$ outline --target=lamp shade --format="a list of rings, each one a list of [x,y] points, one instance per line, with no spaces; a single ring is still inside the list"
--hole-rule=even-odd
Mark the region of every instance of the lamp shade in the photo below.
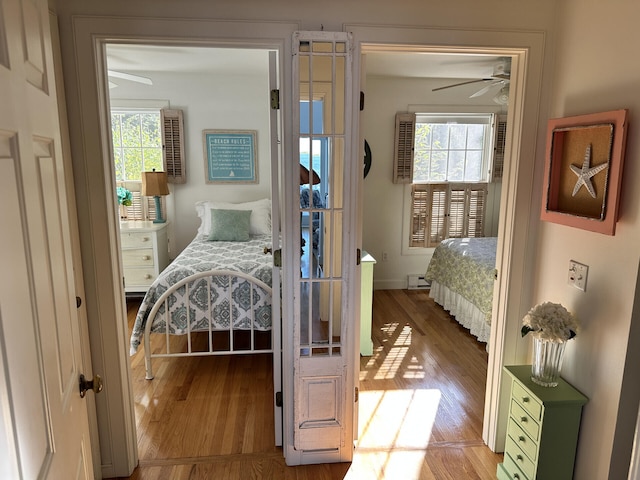
[[[169,192],[166,172],[157,172],[154,170],[150,172],[142,172],[142,187],[141,192],[143,196],[157,196],[168,195]]]

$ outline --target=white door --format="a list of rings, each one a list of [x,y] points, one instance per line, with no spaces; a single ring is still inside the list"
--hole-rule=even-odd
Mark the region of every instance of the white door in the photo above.
[[[82,365],[80,334],[76,306],[70,232],[66,196],[64,162],[62,157],[47,1],[43,0],[5,0],[0,5],[0,168],[0,223],[1,227],[0,264],[2,268],[0,279],[0,479],[76,479],[93,478],[86,403],[79,393],[79,377]]]
[[[355,172],[361,172],[361,162],[354,163],[351,117],[351,48],[350,35],[342,32],[298,32],[293,36],[294,76],[293,126],[300,163],[300,178],[296,175],[290,188],[300,195],[300,204],[293,206],[291,218],[304,246],[300,256],[300,268],[295,268],[293,361],[294,365],[293,446],[285,452],[288,464],[350,461],[352,457],[355,391],[354,337],[357,326],[354,307],[360,287],[355,285],[357,256],[355,244]]]

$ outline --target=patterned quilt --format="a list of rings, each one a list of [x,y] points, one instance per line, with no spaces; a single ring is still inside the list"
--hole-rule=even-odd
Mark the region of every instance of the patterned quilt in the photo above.
[[[490,321],[491,316],[495,275],[497,237],[487,237],[483,238],[456,238],[443,240],[435,249],[425,275],[425,280],[434,280],[458,294],[476,306],[485,316]]]
[[[206,278],[189,285],[189,298],[186,298],[186,287],[182,287],[169,297],[169,333],[178,335],[187,333],[187,319],[189,317],[192,331],[208,330],[209,302],[213,313],[212,329],[228,329],[231,323],[235,329],[251,329],[251,309],[254,311],[254,329],[263,331],[271,329],[271,294],[260,288],[254,288],[253,305],[251,305],[250,282],[235,278],[229,286],[228,276],[214,278],[210,297]],[[264,246],[271,246],[271,237],[267,235],[252,235],[248,242],[230,242],[208,241],[206,235],[198,235],[158,277],[147,292],[139,308],[130,339],[130,354],[135,354],[144,335],[145,326],[155,302],[170,286],[194,273],[210,270],[230,270],[242,272],[260,280],[271,287],[272,281],[272,256],[263,254]],[[165,332],[165,305],[160,307],[152,326],[152,332]],[[233,299],[230,306],[229,295]]]

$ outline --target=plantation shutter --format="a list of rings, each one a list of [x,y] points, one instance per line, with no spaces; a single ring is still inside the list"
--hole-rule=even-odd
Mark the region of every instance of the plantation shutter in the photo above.
[[[469,186],[467,194],[468,199],[467,230],[466,237],[484,237],[484,233],[486,206],[488,191],[486,184],[482,184],[475,187]]]
[[[142,196],[140,191],[132,191],[132,204],[129,206],[120,206],[120,211],[122,218],[131,221],[137,220],[141,221],[148,220],[155,220],[156,218],[155,201],[153,197]],[[166,208],[164,196],[159,199],[162,203],[162,208]]]
[[[393,183],[412,183],[413,179],[414,139],[414,135],[416,119],[416,115],[412,113],[396,113],[394,157]]]
[[[430,219],[429,225],[427,247],[433,247],[440,243],[443,239],[447,238],[447,221],[449,197],[449,186],[446,184],[430,184]]]
[[[503,174],[506,137],[507,123],[506,116],[501,115],[497,117],[495,136],[493,163],[491,171],[491,182],[501,182]]]
[[[484,224],[487,193],[487,183],[473,184],[444,184],[412,184],[412,213],[410,239],[410,247],[435,247],[443,240],[447,238],[484,237]]]
[[[179,184],[186,183],[186,177],[184,147],[183,114],[181,110],[172,110],[164,109],[160,111],[161,115],[161,124],[163,151],[163,161],[164,169],[167,174],[167,178],[169,183]]]
[[[412,216],[411,220],[410,247],[428,247],[427,234],[428,228],[430,200],[430,192],[429,185],[423,184],[412,184]]]

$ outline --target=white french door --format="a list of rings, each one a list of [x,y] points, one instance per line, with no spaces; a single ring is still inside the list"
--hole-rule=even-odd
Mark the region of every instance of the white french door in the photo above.
[[[355,285],[357,257],[355,242],[355,189],[350,187],[358,169],[352,150],[351,126],[352,96],[352,58],[350,34],[342,32],[297,32],[293,38],[293,140],[294,162],[300,162],[300,145],[309,145],[308,157],[304,158],[309,174],[302,167],[290,166],[296,173],[300,168],[300,178],[294,174],[291,186],[293,204],[286,212],[294,225],[293,253],[286,257],[295,260],[293,291],[293,345],[292,357],[294,369],[293,390],[293,438],[285,452],[287,463],[294,464],[348,461],[352,459],[355,391],[354,341],[357,324],[355,304],[360,290]],[[309,202],[297,202],[298,195],[305,190]],[[319,144],[325,145],[324,151],[316,151]],[[303,216],[308,219],[302,227]]]

